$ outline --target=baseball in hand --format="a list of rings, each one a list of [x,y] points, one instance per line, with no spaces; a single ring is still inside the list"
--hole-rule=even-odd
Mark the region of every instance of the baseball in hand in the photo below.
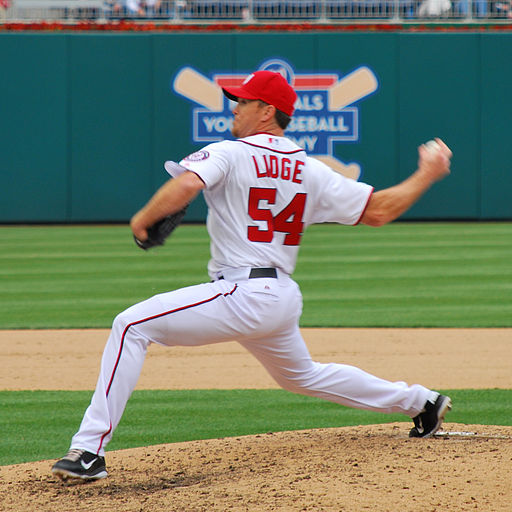
[[[429,152],[434,153],[440,150],[441,150],[441,146],[434,140],[430,140],[424,144],[425,147]]]

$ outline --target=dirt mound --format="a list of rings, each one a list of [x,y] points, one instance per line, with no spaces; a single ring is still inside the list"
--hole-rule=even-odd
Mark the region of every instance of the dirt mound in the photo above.
[[[500,427],[445,424],[442,435],[427,440],[407,438],[409,423],[277,433],[165,445],[107,453],[108,478],[94,483],[82,484],[62,483],[49,474],[52,461],[0,467],[0,508],[5,511],[76,512],[93,510],[133,512],[188,511],[363,511],[430,511],[457,512],[476,509],[495,512],[510,511],[510,475],[512,471],[512,427]]]

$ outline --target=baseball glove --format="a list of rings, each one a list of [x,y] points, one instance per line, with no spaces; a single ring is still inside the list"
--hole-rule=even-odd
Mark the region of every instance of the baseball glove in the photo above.
[[[186,212],[188,204],[183,209],[173,214],[169,215],[158,221],[147,229],[148,237],[146,240],[142,241],[138,239],[134,236],[134,241],[141,249],[146,250],[156,246],[163,245],[165,241],[181,222]]]

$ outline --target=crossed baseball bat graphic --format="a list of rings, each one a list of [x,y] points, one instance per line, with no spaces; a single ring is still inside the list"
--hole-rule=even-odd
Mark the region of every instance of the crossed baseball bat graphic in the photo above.
[[[378,86],[378,82],[373,72],[366,65],[356,69],[336,82],[327,89],[328,107],[330,111],[339,110],[374,92]],[[191,67],[183,67],[175,78],[173,86],[176,92],[190,99],[214,112],[222,112],[224,103],[224,98],[221,88],[213,81],[209,79]],[[318,155],[317,158],[325,163],[335,170],[347,176],[355,178],[359,177],[360,167],[356,164],[347,165],[330,155]]]

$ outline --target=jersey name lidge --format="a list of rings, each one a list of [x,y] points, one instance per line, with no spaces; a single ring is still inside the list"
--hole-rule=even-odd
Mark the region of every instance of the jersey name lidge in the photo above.
[[[281,178],[282,180],[291,181],[298,184],[302,183],[301,173],[306,162],[299,160],[292,161],[289,157],[279,157],[275,155],[263,155],[259,157],[252,155],[252,158],[257,178],[262,178],[266,177],[275,178]]]

